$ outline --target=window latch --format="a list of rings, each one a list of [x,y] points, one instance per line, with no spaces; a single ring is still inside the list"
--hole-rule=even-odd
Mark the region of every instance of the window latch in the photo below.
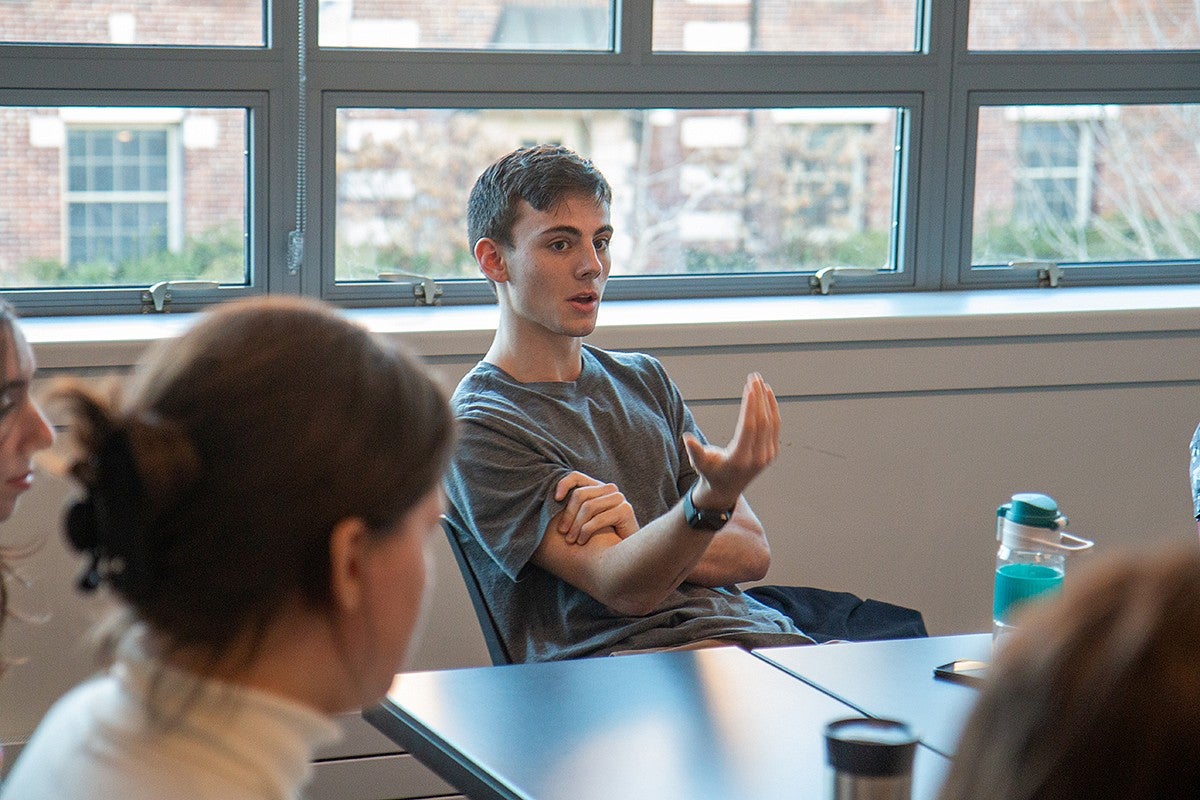
[[[837,266],[830,266],[819,269],[809,279],[809,284],[814,289],[813,294],[828,295],[837,275],[848,276],[859,276],[863,277],[875,275],[877,271],[873,269],[861,267]]]
[[[1032,260],[1028,261],[1008,261],[1008,267],[1018,270],[1036,271],[1039,286],[1053,288],[1057,288],[1063,275],[1062,268],[1055,262]]]
[[[413,282],[413,296],[423,305],[428,306],[439,305],[439,299],[443,293],[442,289],[432,277],[425,275],[394,271],[392,272],[381,272],[377,274],[378,279],[385,281],[402,283],[407,282]]]
[[[143,313],[149,313],[151,304],[155,312],[166,313],[166,306],[172,301],[172,293],[176,291],[194,291],[219,289],[220,284],[214,281],[186,280],[169,281],[165,280],[156,283],[142,292]]]

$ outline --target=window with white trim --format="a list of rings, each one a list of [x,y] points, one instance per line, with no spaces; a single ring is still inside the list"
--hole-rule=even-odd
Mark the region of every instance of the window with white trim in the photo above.
[[[1013,172],[1016,197],[1014,215],[1021,224],[1032,227],[1047,225],[1063,225],[1078,230],[1086,226],[1090,212],[1091,164],[1091,129],[1074,121],[1029,121],[1020,123],[1018,135],[1019,139],[1018,162]]]
[[[174,131],[166,128],[69,127],[66,133],[66,261],[73,267],[90,263],[113,271],[123,263],[171,250],[178,251],[180,244],[177,159],[173,158]],[[177,174],[172,188],[169,178],[172,172]]]

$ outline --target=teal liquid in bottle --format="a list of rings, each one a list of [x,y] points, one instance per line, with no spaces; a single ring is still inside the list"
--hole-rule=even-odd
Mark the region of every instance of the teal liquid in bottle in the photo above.
[[[1035,598],[1052,595],[1060,589],[1063,581],[1064,573],[1062,568],[1046,564],[1024,563],[1009,563],[999,566],[996,571],[994,592],[993,615],[995,626],[1001,629],[1012,624],[1012,619],[1019,608]]]

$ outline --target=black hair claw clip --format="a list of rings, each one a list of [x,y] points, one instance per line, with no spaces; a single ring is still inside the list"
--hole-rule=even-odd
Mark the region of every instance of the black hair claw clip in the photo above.
[[[78,585],[81,590],[89,593],[95,590],[102,581],[103,577],[100,570],[101,550],[96,523],[96,511],[93,499],[89,497],[72,505],[67,514],[66,523],[67,537],[74,548],[89,555],[89,564],[79,578]]]

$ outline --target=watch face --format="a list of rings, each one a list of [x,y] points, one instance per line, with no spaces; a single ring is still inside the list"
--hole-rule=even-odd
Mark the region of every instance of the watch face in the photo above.
[[[687,523],[693,529],[712,531],[720,530],[728,521],[732,512],[719,510],[705,509],[698,509],[693,505],[691,489],[684,497],[683,509]]]
[[[708,530],[716,531],[723,527],[727,519],[726,515],[722,512],[718,512],[705,510],[697,510],[692,527]]]

